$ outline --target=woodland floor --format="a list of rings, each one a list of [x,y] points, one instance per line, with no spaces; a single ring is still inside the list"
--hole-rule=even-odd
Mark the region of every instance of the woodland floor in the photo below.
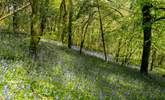
[[[77,99],[84,100],[143,100],[165,100],[165,78],[160,77],[161,71],[154,71],[150,73],[149,77],[141,75],[138,68],[133,67],[125,67],[115,64],[111,62],[106,62],[101,59],[83,54],[84,55],[80,55],[79,52],[68,48],[64,46],[58,46],[55,44],[48,41],[43,41],[40,43],[40,47],[38,59],[35,63],[32,64],[32,61],[28,55],[29,40],[28,36],[5,34],[1,33],[0,38],[0,98],[6,98],[6,100],[14,99],[17,100],[29,100],[33,99],[38,100],[79,100]]]

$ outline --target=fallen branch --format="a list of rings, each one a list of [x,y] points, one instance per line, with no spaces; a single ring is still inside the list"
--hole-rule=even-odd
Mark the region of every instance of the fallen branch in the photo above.
[[[10,16],[17,12],[22,11],[20,10],[24,9],[30,5],[30,3],[29,3],[25,5],[20,8],[19,8],[16,10],[0,18],[0,22],[1,21]]]

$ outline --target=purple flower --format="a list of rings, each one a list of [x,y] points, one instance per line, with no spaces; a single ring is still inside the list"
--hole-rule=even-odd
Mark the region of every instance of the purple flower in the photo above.
[[[31,85],[29,84],[28,83],[27,89],[30,89]]]
[[[25,93],[24,96],[25,97],[28,95]]]
[[[127,96],[129,95],[129,92],[125,92],[124,95]]]
[[[7,96],[6,96],[5,100],[10,100],[10,95],[9,95]]]
[[[3,93],[4,91],[4,94],[8,94],[8,86],[6,84],[4,87]]]
[[[7,67],[8,66],[7,63],[4,63],[3,66]]]
[[[117,93],[114,92],[113,91],[111,95],[113,96]]]

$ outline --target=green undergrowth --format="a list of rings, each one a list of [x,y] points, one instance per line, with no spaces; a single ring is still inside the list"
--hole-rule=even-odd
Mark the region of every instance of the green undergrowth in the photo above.
[[[45,41],[40,43],[40,48],[38,52],[38,59],[34,62],[30,59],[28,51],[29,44],[29,40],[28,36],[24,36],[24,37],[7,34],[1,35],[0,48],[0,94],[0,98],[6,98],[6,100],[34,100],[32,99],[39,100],[152,100],[165,100],[165,80],[152,74],[148,77],[140,74],[137,68],[120,66],[116,64],[110,62],[106,62],[100,59],[86,55],[81,55],[77,52],[64,46],[57,46],[56,44],[50,43]]]

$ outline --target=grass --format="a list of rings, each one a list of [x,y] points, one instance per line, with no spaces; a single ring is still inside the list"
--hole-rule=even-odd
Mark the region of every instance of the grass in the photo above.
[[[58,46],[55,44],[47,42],[41,42],[40,47],[38,59],[34,64],[28,55],[29,40],[28,36],[17,36],[9,34],[2,34],[0,37],[1,38],[0,45],[0,82],[0,99],[3,98],[7,100],[13,99],[20,100],[75,100],[123,100],[161,100],[165,99],[165,79],[159,77],[154,74],[150,74],[150,77],[147,77],[140,74],[138,69],[133,67],[124,67],[110,62],[106,62],[100,59],[86,55],[79,55],[79,53],[64,46]]]

